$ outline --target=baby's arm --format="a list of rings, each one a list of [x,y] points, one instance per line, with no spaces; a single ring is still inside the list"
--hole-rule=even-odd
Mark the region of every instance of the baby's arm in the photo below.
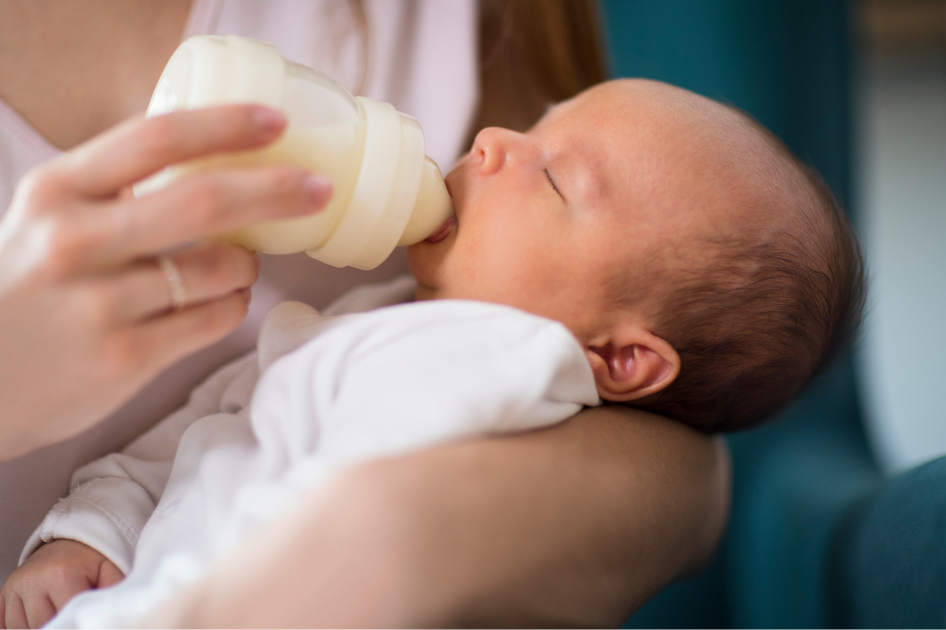
[[[90,588],[101,588],[121,580],[131,569],[138,537],[152,513],[167,483],[181,436],[197,420],[208,415],[246,405],[257,373],[255,355],[250,355],[224,367],[193,391],[187,405],[170,415],[119,453],[110,454],[77,470],[72,477],[70,494],[55,506],[30,538],[21,556],[21,566],[12,574],[3,588],[7,622],[20,613],[9,606],[23,608],[28,619],[39,618],[49,613],[43,623],[74,595]]]
[[[461,301],[437,301],[399,306],[366,314],[342,323],[276,363],[262,376],[251,406],[254,427],[262,448],[283,461],[303,463],[304,468],[325,471],[360,461],[402,453],[459,438],[531,429],[560,422],[585,406],[599,404],[594,379],[582,348],[563,325],[500,305]]]

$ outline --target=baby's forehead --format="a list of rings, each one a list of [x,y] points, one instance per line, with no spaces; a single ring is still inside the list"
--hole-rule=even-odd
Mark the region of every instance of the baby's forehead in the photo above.
[[[760,214],[757,209],[784,206],[789,192],[805,185],[797,180],[791,160],[780,155],[779,142],[755,122],[737,110],[688,91],[657,82],[640,80],[622,80],[605,83],[551,109],[536,129],[555,138],[561,155],[589,173],[582,179],[591,184],[586,194],[598,204],[621,207],[651,205],[661,209],[655,220],[670,219],[685,213],[689,220],[703,223],[706,231],[718,230],[720,223],[732,225],[750,220],[767,231],[780,222],[775,216]]]
[[[759,131],[748,117],[737,110],[692,92],[659,82],[644,80],[619,80],[603,83],[550,110],[548,116],[552,122],[572,131],[583,132],[588,139],[603,145],[626,146],[631,143],[653,141],[656,148],[718,151],[730,147],[737,149],[759,140]]]
[[[688,92],[653,82],[616,81],[603,84],[550,109],[534,130],[549,139],[554,152],[563,159],[578,162],[593,172],[605,187],[620,189],[624,185],[645,186],[649,180],[667,177],[678,180],[707,171],[706,166],[718,161],[712,153],[718,153],[718,137],[727,135],[718,128],[725,124],[724,117],[735,117],[713,102]]]

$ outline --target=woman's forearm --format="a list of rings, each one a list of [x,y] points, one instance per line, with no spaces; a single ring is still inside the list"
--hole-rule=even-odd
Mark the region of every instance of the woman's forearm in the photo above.
[[[660,417],[616,407],[592,409],[551,430],[451,444],[407,456],[374,462],[348,471],[311,496],[294,514],[275,524],[216,567],[211,577],[167,608],[156,624],[229,626],[616,625],[668,582],[707,563],[722,533],[728,511],[729,485],[728,456],[724,444]]]

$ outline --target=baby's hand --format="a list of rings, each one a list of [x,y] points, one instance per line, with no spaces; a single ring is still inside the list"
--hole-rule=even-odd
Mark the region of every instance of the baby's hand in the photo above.
[[[123,573],[101,553],[83,543],[66,539],[57,539],[40,547],[17,569],[12,573],[0,591],[0,628],[39,628],[47,622],[75,595],[86,590],[114,585],[124,578]]]

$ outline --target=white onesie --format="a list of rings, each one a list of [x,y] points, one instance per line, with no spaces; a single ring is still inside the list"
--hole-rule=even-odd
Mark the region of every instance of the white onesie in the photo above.
[[[211,561],[293,504],[296,499],[340,467],[464,437],[525,430],[556,423],[599,401],[591,369],[578,342],[563,325],[505,306],[469,301],[447,300],[400,304],[413,294],[413,279],[403,277],[390,283],[353,290],[319,315],[312,307],[296,302],[284,302],[268,314],[260,333],[258,350],[220,369],[192,393],[189,402],[121,452],[110,455],[76,471],[70,495],[57,504],[31,538],[22,556],[24,560],[41,542],[63,537],[81,541],[102,552],[128,576],[119,586],[78,595],[51,621],[50,627],[116,627],[140,624],[162,600],[201,577]]]

